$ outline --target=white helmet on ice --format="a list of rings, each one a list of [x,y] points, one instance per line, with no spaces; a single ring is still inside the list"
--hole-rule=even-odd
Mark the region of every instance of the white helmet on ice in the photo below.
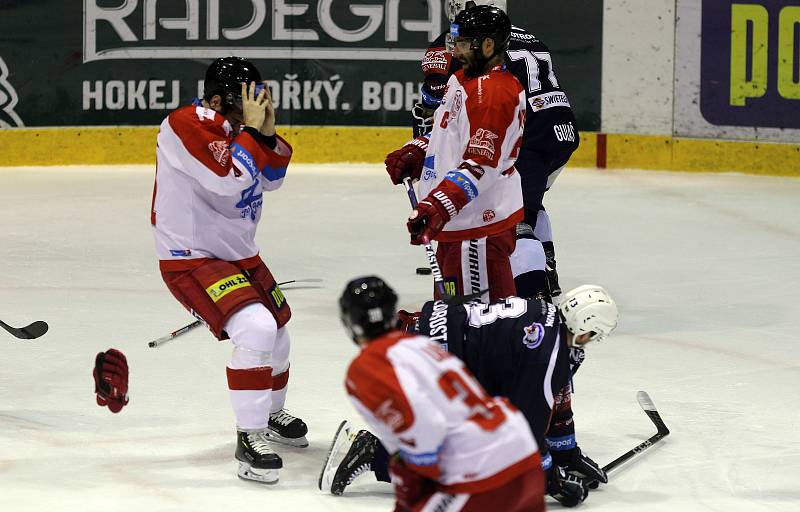
[[[445,8],[448,19],[453,22],[458,14],[465,9],[465,4],[471,1],[477,5],[484,5],[495,6],[507,13],[506,0],[445,0]]]
[[[559,306],[559,310],[568,330],[577,337],[588,332],[595,332],[588,341],[598,341],[609,335],[617,326],[619,314],[617,305],[603,287],[596,285],[582,285],[565,293],[561,299]]]

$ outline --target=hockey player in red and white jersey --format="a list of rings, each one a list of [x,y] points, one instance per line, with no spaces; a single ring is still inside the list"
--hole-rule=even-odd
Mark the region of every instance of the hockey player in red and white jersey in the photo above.
[[[339,302],[341,319],[346,329],[362,350],[349,367],[345,383],[347,391],[356,408],[392,454],[390,469],[395,490],[397,512],[432,510],[443,512],[501,510],[505,512],[544,511],[544,475],[541,469],[537,444],[523,415],[505,399],[489,397],[459,359],[449,354],[427,337],[405,333],[393,329],[397,296],[380,278],[371,276],[353,280],[347,284]]]
[[[517,294],[524,297],[547,296],[557,297],[561,292],[557,275],[554,243],[549,214],[543,205],[544,195],[549,190],[580,143],[576,118],[561,80],[557,77],[553,57],[547,45],[535,35],[520,27],[513,25],[510,42],[505,52],[505,63],[508,69],[522,84],[527,96],[527,112],[521,148],[515,166],[520,176],[525,215],[525,220],[517,226],[517,244],[511,260]],[[430,44],[421,63],[424,79],[420,92],[421,100],[412,110],[414,136],[429,134],[433,126],[433,113],[441,103],[448,78],[461,68],[461,62],[450,53],[450,33],[443,33]],[[472,5],[493,5],[507,12],[506,0],[443,0],[446,13],[451,22],[462,11]]]
[[[293,151],[290,145],[275,133],[275,113],[268,90],[263,86],[260,74],[251,62],[233,56],[215,60],[206,71],[203,99],[174,111],[162,122],[158,136],[156,176],[151,217],[160,269],[167,287],[186,309],[203,321],[219,340],[230,338],[234,348],[227,375],[230,398],[236,418],[238,474],[241,478],[269,483],[277,481],[282,460],[265,442],[271,440],[300,447],[307,446],[305,423],[284,410],[289,372],[289,336],[286,326],[292,313],[272,274],[262,260],[254,238],[263,207],[263,192],[280,188]]]
[[[520,178],[514,167],[521,143],[526,111],[525,94],[520,82],[504,67],[504,53],[511,35],[511,22],[503,10],[490,6],[476,6],[461,12],[450,27],[455,42],[454,56],[461,61],[463,68],[449,78],[442,106],[436,111],[431,137],[419,137],[387,156],[386,167],[393,183],[398,184],[408,177],[420,180],[419,190],[422,200],[409,217],[408,224],[412,244],[420,244],[426,239],[438,240],[437,257],[450,294],[474,294],[489,289],[484,299],[494,301],[516,293],[509,259],[515,247],[515,225],[524,219]]]

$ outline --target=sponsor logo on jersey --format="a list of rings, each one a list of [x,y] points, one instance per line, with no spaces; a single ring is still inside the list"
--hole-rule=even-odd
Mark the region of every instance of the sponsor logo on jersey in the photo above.
[[[556,308],[553,304],[544,302],[546,303],[543,304],[547,304],[547,309],[545,323],[545,327],[553,327],[556,315]]]
[[[460,89],[456,91],[450,111],[450,120],[454,121],[457,117],[461,110],[463,105],[463,95]]]
[[[187,257],[191,256],[191,250],[187,249],[183,249],[177,250],[171,249],[170,252],[171,256],[176,257]]]
[[[235,160],[239,161],[250,174],[253,178],[257,175],[259,171],[255,164],[255,160],[247,150],[238,144],[232,144],[230,147],[232,154]]]
[[[555,107],[565,107],[570,108],[571,106],[565,93],[558,91],[527,98],[531,108],[535,112]]]
[[[214,141],[208,144],[208,148],[212,153],[214,159],[222,166],[226,168],[230,160],[231,154],[228,145],[227,141],[221,140],[217,140],[219,141]]]
[[[482,156],[492,160],[496,154],[495,140],[499,138],[499,136],[491,131],[479,128],[476,132],[470,139],[467,150],[467,154]]]
[[[479,191],[475,185],[467,176],[460,172],[454,170],[447,173],[445,179],[452,182],[464,191],[469,201],[473,200],[479,195]]]
[[[402,430],[402,428],[405,424],[405,421],[402,412],[395,407],[392,399],[390,398],[380,404],[375,411],[375,415],[385,424],[394,431]]]
[[[258,213],[263,203],[263,194],[261,193],[256,194],[256,190],[260,190],[260,181],[256,178],[253,184],[241,192],[241,199],[235,206],[240,209],[240,218],[245,219],[248,217],[254,222],[256,222]]]
[[[563,142],[574,142],[576,139],[575,134],[575,130],[571,122],[570,123],[554,125],[553,130],[554,128],[555,135],[558,141]]]
[[[495,217],[496,215],[494,211],[495,210],[488,209],[483,212],[483,220],[484,222],[488,222],[492,221]]]
[[[562,451],[571,449],[577,446],[576,440],[574,435],[568,435],[563,437],[551,438],[546,438],[546,441],[550,449],[554,451]]]
[[[522,339],[523,344],[529,349],[534,349],[540,346],[543,340],[545,332],[545,329],[543,325],[536,322],[523,328],[525,333]]]
[[[428,333],[422,333],[429,336],[433,342],[444,344],[447,342],[447,331],[448,333],[447,319],[448,305],[441,300],[437,300],[434,304],[432,313],[428,321]]]
[[[251,286],[251,284],[243,274],[234,274],[218,281],[206,288],[206,292],[216,304],[217,302],[227,295],[239,289]]]
[[[283,308],[286,304],[286,300],[284,295],[279,287],[276,282],[269,290],[268,294],[270,298],[277,308],[278,309]]]
[[[449,65],[448,52],[444,49],[440,50],[428,50],[425,55],[422,61],[422,66],[423,72],[429,72],[434,70],[447,71]]]

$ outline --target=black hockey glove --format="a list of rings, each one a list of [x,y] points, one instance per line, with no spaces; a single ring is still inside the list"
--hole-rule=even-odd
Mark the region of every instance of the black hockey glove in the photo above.
[[[435,111],[435,107],[432,109],[428,108],[421,103],[416,103],[412,109],[412,125],[414,137],[424,136],[431,132],[433,127],[433,112]]]
[[[589,488],[585,482],[580,478],[576,476],[565,472],[564,469],[554,464],[549,469],[545,470],[547,477],[547,493],[566,507],[575,507],[586,499],[589,492]]]
[[[590,488],[594,489],[598,487],[600,483],[608,483],[607,475],[599,465],[585,454],[578,446],[569,450],[561,451],[551,450],[554,465],[562,467],[565,471],[591,483]]]

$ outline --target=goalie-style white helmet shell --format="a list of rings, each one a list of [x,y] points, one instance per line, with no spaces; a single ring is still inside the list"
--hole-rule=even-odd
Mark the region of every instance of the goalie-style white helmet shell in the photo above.
[[[617,305],[604,288],[600,286],[586,284],[573,289],[565,293],[559,305],[559,309],[569,331],[578,336],[591,331],[596,332],[589,341],[601,340],[610,334],[617,326],[619,315]]]
[[[469,0],[445,0],[445,6],[446,14],[451,23],[453,22],[458,14],[465,9],[465,5]],[[484,5],[495,6],[507,13],[506,0],[472,0],[477,6]]]

